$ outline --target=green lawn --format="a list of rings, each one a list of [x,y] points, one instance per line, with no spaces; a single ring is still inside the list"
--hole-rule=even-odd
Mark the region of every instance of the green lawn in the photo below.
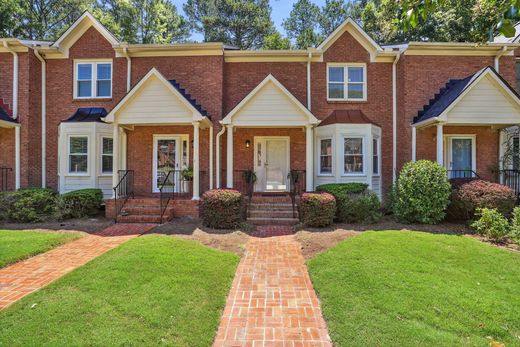
[[[236,255],[213,250],[195,243],[168,236],[149,235],[133,239],[65,276],[47,287],[23,299],[0,313],[0,346],[179,346],[211,346],[239,259]]]
[[[491,341],[499,341],[508,346],[520,346],[520,254],[496,248],[467,237],[398,231],[367,232],[347,240],[336,247],[308,262],[309,270],[324,311],[335,346],[489,346]]]
[[[82,236],[78,233],[68,233],[46,232],[24,231],[0,230],[0,268],[13,263],[47,251],[65,243],[78,238]]]

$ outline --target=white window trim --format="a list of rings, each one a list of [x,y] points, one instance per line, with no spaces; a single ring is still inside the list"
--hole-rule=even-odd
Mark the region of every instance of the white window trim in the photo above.
[[[104,135],[100,137],[99,154],[100,152],[99,163],[99,171],[98,175],[101,177],[112,177],[113,175],[113,170],[110,172],[103,172],[103,156],[105,155],[103,152],[103,140],[106,139],[111,139],[113,142],[113,137]],[[114,154],[113,152],[111,156],[113,159]],[[114,144],[113,143],[113,148],[115,148]],[[106,154],[107,156],[110,154]]]
[[[327,79],[326,77],[327,100],[332,102],[336,101],[361,102],[367,102],[367,63],[328,63],[326,69]],[[363,67],[363,98],[348,98],[348,67]],[[331,98],[329,94],[330,94],[329,85],[329,67],[344,67],[344,80],[343,84],[345,87],[344,94],[344,98]],[[352,82],[355,84],[362,84],[360,83],[356,83]]]
[[[372,169],[372,176],[375,177],[380,177],[381,175],[381,141],[380,137],[374,136],[373,135],[372,140],[377,140],[377,144],[378,162],[377,161],[378,169],[378,173],[374,173],[373,166]],[[374,153],[373,148],[371,149],[372,155],[372,159],[373,161]]]
[[[322,177],[331,177],[335,176],[335,167],[334,163],[335,159],[335,144],[334,137],[332,136],[327,136],[323,137],[318,137],[317,140],[317,144],[318,148],[317,153],[317,176]],[[321,170],[321,141],[324,140],[330,140],[331,142],[331,173],[322,173]]]
[[[78,100],[101,99],[111,99],[113,92],[113,61],[105,59],[91,59],[87,60],[74,60],[73,88],[74,99]],[[82,64],[91,64],[92,66],[91,96],[86,97],[82,97],[78,96],[78,66]],[[110,64],[110,77],[111,75],[110,83],[110,96],[97,96],[97,64]]]
[[[366,141],[366,136],[352,135],[344,135],[341,137],[342,141],[342,176],[347,177],[353,177],[366,176],[366,172],[367,162],[366,163],[367,158]],[[345,172],[344,165],[345,167],[345,154],[344,143],[346,138],[353,139],[362,139],[362,152],[363,170],[362,172],[358,172],[352,173]]]
[[[447,170],[452,170],[450,166],[451,166],[452,149],[451,142],[454,139],[471,139],[472,143],[472,170],[476,172],[477,170],[477,134],[448,134],[444,136],[444,165]]]
[[[67,137],[67,158],[66,156],[67,164],[67,176],[70,176],[75,177],[73,176],[82,177],[86,177],[90,176],[90,169],[91,171],[89,160],[90,162],[90,143],[91,139],[89,135],[87,134],[69,134]],[[71,172],[70,161],[70,157],[72,154],[70,151],[70,142],[71,138],[77,138],[75,137],[83,138],[87,138],[87,168],[86,172]],[[82,155],[84,154],[79,154]]]

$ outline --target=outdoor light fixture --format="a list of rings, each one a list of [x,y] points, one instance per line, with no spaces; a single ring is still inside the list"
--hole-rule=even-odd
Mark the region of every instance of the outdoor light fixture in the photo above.
[[[246,140],[245,142],[246,148],[250,148],[251,142],[250,140]]]

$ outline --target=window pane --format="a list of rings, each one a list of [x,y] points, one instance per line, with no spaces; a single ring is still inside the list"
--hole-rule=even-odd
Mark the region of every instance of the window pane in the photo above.
[[[321,155],[331,155],[332,153],[331,139],[324,139],[326,140],[321,140]]]
[[[361,155],[346,155],[345,158],[345,173],[362,173],[363,171],[363,156]]]
[[[513,140],[513,161],[512,159],[513,168],[514,170],[518,170],[520,167],[520,142],[519,137],[514,137]]]
[[[378,140],[374,139],[373,142],[373,174],[378,174],[379,172],[379,165],[378,146]]]
[[[329,86],[329,98],[332,99],[343,99],[344,97],[344,85],[342,84],[334,84],[330,83]]]
[[[350,154],[361,154],[363,153],[362,148],[362,138],[345,138],[344,141],[344,147],[345,155]]]
[[[520,92],[520,61],[517,61],[516,64],[516,78],[517,88],[517,92]]]
[[[342,67],[329,67],[329,82],[344,82],[344,68]]]
[[[373,140],[373,154],[376,155],[378,154],[378,140],[374,139]]]
[[[78,89],[77,91],[78,97],[90,97],[91,95],[92,82],[90,81],[78,81]]]
[[[97,79],[100,80],[110,80],[111,78],[111,65],[109,64],[98,64],[97,67]]]
[[[91,80],[92,78],[92,65],[90,64],[78,64],[78,74],[77,79],[80,80]]]
[[[113,154],[113,139],[111,138],[103,138],[103,154]]]
[[[363,67],[349,67],[348,70],[348,82],[364,82],[363,79]]]
[[[332,173],[332,157],[330,156],[321,156],[320,161],[320,173],[324,174],[328,174]]]
[[[348,87],[348,98],[353,99],[362,99],[363,97],[363,85],[361,84],[349,84]]]
[[[73,154],[87,154],[88,152],[88,138],[86,137],[71,137],[70,140],[70,153]]]
[[[85,173],[87,172],[87,168],[88,158],[86,155],[70,155],[69,171],[72,173]]]
[[[110,97],[111,95],[111,81],[97,81],[97,96],[100,97]]]
[[[102,173],[111,173],[113,170],[113,159],[112,155],[103,155],[102,158]]]

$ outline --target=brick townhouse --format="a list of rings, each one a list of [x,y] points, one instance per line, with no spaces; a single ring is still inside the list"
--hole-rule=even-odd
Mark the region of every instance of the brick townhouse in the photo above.
[[[423,159],[435,160],[448,168],[450,177],[478,176],[496,181],[508,128],[520,124],[520,100],[517,92],[516,54],[520,46],[514,39],[499,39],[489,44],[416,42],[382,46],[369,37],[353,20],[348,19],[318,47],[305,50],[243,51],[218,43],[195,43],[162,45],[121,43],[87,11],[55,42],[29,41],[14,38],[0,39],[0,158],[2,190],[24,187],[51,187],[62,193],[83,188],[101,188],[108,202],[115,195],[123,204],[130,193],[141,199],[158,200],[166,192],[174,194],[173,210],[179,215],[197,215],[199,195],[210,188],[231,187],[260,194],[289,192],[298,184],[302,190],[312,191],[317,185],[335,182],[364,182],[383,198],[405,161]],[[247,171],[256,173],[254,185],[248,186]],[[110,213],[118,213],[124,209],[109,202]]]

